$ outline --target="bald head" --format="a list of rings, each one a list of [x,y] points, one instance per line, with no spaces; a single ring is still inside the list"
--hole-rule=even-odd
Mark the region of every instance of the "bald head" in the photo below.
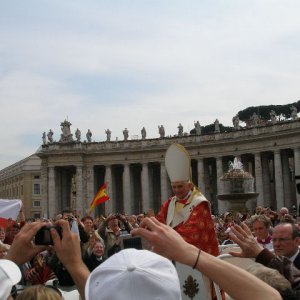
[[[289,214],[289,211],[287,207],[282,207],[279,212],[280,216],[284,216],[285,214]]]
[[[299,241],[299,233],[298,229],[294,224],[288,223],[281,223],[276,226],[273,230],[272,239],[273,243],[274,253],[281,256],[291,257],[298,251]]]

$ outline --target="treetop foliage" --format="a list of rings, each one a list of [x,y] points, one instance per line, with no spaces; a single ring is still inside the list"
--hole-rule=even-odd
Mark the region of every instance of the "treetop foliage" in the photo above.
[[[291,106],[295,106],[299,112],[300,110],[300,99],[296,102],[284,105],[273,105],[263,106],[249,107],[243,110],[238,112],[238,114],[240,121],[244,121],[245,122],[250,119],[254,112],[258,115],[259,115],[261,119],[266,121],[271,119],[270,118],[270,114],[271,110],[274,110],[277,116],[281,116],[282,119],[287,119],[291,117]]]
[[[297,108],[297,111],[300,111],[300,100],[289,104],[281,105],[253,106],[247,108],[238,112],[237,114],[241,122],[247,123],[252,117],[254,112],[259,116],[261,120],[267,121],[271,119],[270,113],[273,109],[280,120],[282,120],[291,118],[291,114],[292,112],[291,107],[294,106]],[[215,125],[213,123],[205,126],[201,126],[202,134],[209,134],[214,133],[215,129]],[[220,122],[219,127],[221,132],[229,132],[233,131],[233,127],[227,126],[223,126]],[[196,134],[195,128],[190,131],[190,134]]]

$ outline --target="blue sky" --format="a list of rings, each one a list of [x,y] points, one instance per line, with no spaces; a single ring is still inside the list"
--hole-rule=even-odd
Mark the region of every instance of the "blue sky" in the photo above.
[[[255,0],[249,1],[237,0],[145,1],[55,0],[19,0],[5,1],[0,2],[0,97],[1,117],[0,170],[34,153],[42,143],[42,132],[54,130],[54,139],[58,140],[61,134],[60,123],[67,118],[72,124],[72,133],[79,127],[83,137],[90,128],[95,141],[105,141],[105,129],[109,128],[112,132],[112,140],[122,139],[122,130],[127,126],[130,136],[141,136],[140,130],[145,126],[149,138],[158,137],[158,125],[164,124],[167,136],[176,134],[178,123],[182,124],[185,132],[191,130],[198,119],[201,125],[212,124],[216,118],[226,126],[232,125],[232,117],[239,111],[249,106],[290,103],[300,99],[300,1]]]

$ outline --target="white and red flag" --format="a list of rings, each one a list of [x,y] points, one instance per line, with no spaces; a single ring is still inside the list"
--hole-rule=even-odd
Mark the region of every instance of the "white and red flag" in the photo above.
[[[8,219],[15,220],[16,220],[19,214],[20,210],[22,206],[22,201],[18,199],[0,199],[0,226],[5,227],[6,227],[7,221]]]

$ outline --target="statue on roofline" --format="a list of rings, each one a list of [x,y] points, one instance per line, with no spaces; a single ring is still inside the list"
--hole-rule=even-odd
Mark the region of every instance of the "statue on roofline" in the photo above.
[[[86,134],[87,142],[89,142],[90,144],[92,137],[92,133],[89,128]]]
[[[75,135],[77,142],[80,142],[81,138],[81,132],[77,127],[76,133],[75,131]]]
[[[47,135],[49,143],[53,143],[53,131],[50,129]]]
[[[46,138],[46,132],[43,132],[42,137],[43,145],[46,145],[46,141],[47,143]]]
[[[164,138],[165,136],[165,130],[163,125],[159,126],[158,126],[160,137],[160,138]]]
[[[215,131],[213,132],[217,133],[221,133],[220,132],[219,120],[217,118],[214,123],[215,127]]]
[[[297,109],[293,104],[290,108],[291,112],[292,110],[291,114],[291,118],[292,120],[296,120],[297,118]]]
[[[199,121],[195,122],[194,123],[196,135],[201,135],[201,127]]]
[[[124,141],[127,141],[129,136],[129,132],[127,128],[126,127],[123,131]]]
[[[110,129],[106,129],[108,130],[105,130],[106,136],[106,141],[110,141],[111,139],[111,133]]]
[[[178,128],[178,136],[181,137],[183,136],[183,127],[181,123],[180,122],[177,128]]]
[[[142,139],[145,140],[146,138],[146,130],[144,126],[141,131]]]
[[[276,117],[276,112],[273,110],[271,110],[270,113],[271,122],[274,124],[275,124],[277,120]]]
[[[240,128],[240,124],[239,126],[240,120],[238,114],[234,116],[232,120],[234,128],[234,130],[239,130]]]

